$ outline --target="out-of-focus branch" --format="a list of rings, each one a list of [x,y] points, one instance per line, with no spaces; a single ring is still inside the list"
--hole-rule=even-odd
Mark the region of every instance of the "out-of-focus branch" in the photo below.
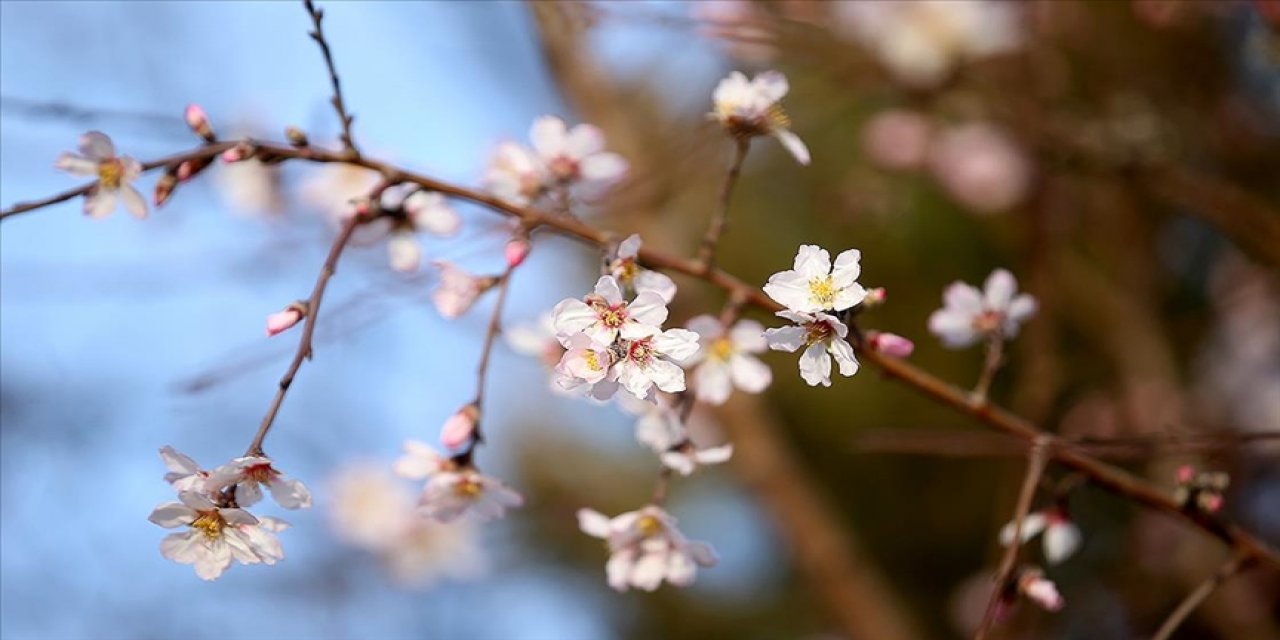
[[[874,562],[866,557],[855,534],[843,525],[821,497],[821,490],[792,452],[793,448],[779,436],[782,425],[759,397],[736,393],[728,403],[716,409],[716,414],[734,445],[733,466],[748,489],[755,493],[774,516],[801,572],[806,576],[817,597],[851,638],[871,640],[913,639],[923,637],[885,583]]]
[[[1210,224],[1246,252],[1256,259],[1273,266],[1280,266],[1280,213],[1245,190],[1208,174],[1170,165],[1152,167],[1141,172],[1141,184],[1147,191],[1160,200],[1178,207]]]
[[[1153,636],[1151,640],[1168,640],[1180,625],[1222,584],[1248,567],[1251,560],[1245,554],[1236,553],[1213,574],[1195,589],[1175,608]]]
[[[323,10],[315,6],[312,0],[304,0],[304,6],[313,21],[313,30],[307,34],[319,45],[323,55],[331,82],[333,93],[330,101],[338,116],[342,127],[341,139],[344,146],[350,153],[358,155],[351,130],[354,117],[348,113],[341,88],[341,84],[331,52],[322,28]]]
[[[750,139],[746,137],[737,137],[736,141],[734,155],[727,173],[722,183],[718,196],[715,210],[699,251],[699,260],[704,270],[709,270],[715,265],[715,253],[722,235],[727,225],[730,200],[750,145]]]
[[[1021,440],[1002,434],[912,429],[861,429],[853,439],[852,452],[871,454],[902,454],[960,458],[1025,456],[1026,446]],[[1280,432],[1219,432],[1160,433],[1142,436],[1098,438],[1092,437],[1059,437],[1059,446],[1074,448],[1094,457],[1140,459],[1181,454],[1226,451],[1260,443],[1280,444]]]

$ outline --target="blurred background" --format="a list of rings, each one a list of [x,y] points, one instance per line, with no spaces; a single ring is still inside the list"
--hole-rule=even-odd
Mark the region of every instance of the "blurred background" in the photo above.
[[[791,354],[767,354],[776,382],[765,394],[694,415],[703,439],[735,443],[735,461],[675,482],[669,507],[690,537],[711,541],[722,559],[690,588],[616,594],[604,585],[604,550],[578,530],[573,514],[582,505],[613,514],[647,502],[658,463],[634,438],[631,415],[550,393],[542,364],[502,346],[495,355],[481,466],[523,491],[527,506],[482,529],[430,530],[398,556],[366,552],[345,522],[368,501],[413,491],[381,476],[408,436],[433,442],[443,421],[470,397],[489,299],[458,321],[443,321],[429,304],[434,271],[408,276],[389,270],[383,238],[363,238],[344,259],[326,301],[313,362],[303,368],[266,446],[281,468],[313,488],[317,508],[284,515],[286,560],[275,568],[235,566],[212,584],[158,555],[162,530],[145,520],[154,504],[172,499],[156,449],[170,443],[210,468],[243,451],[295,346],[294,337],[262,338],[263,317],[308,292],[334,231],[330,211],[367,187],[370,176],[329,167],[244,165],[212,168],[143,224],[120,212],[103,222],[84,219],[75,201],[7,220],[0,229],[0,632],[6,638],[469,638],[484,639],[966,637],[980,616],[999,551],[994,534],[1011,513],[1024,462],[1020,448],[867,369],[824,390],[803,385]],[[951,281],[978,283],[995,267],[1008,267],[1042,307],[1013,346],[992,397],[1048,429],[1075,438],[1122,439],[1106,457],[1173,490],[1179,465],[1230,472],[1225,513],[1272,544],[1280,544],[1280,447],[1242,440],[1280,428],[1280,4],[1270,2],[1062,1],[1029,3],[757,2],[326,3],[326,28],[364,152],[461,184],[476,185],[497,142],[526,139],[529,124],[542,113],[598,124],[633,167],[627,181],[582,211],[592,223],[691,256],[706,224],[733,145],[705,118],[714,84],[730,70],[780,69],[792,80],[786,107],[814,162],[803,168],[768,140],[752,146],[719,255],[723,268],[753,283],[789,266],[799,243],[863,250],[864,284],[887,287],[890,302],[862,323],[916,340],[914,362],[963,387],[977,379],[982,350],[945,351],[924,326]],[[108,132],[122,152],[147,161],[195,144],[180,115],[187,102],[203,104],[219,134],[281,138],[285,125],[302,126],[318,144],[337,140],[324,67],[299,3],[0,2],[0,207],[79,184],[51,166],[89,128]],[[998,632],[1007,638],[1123,639],[1149,636],[1179,600],[1225,559],[1226,549],[1200,533],[1049,469],[1085,539],[1079,554],[1050,571],[1068,605],[1055,615],[1024,607]],[[1184,625],[1177,638],[1280,639],[1280,579],[1257,569],[1224,586]],[[509,323],[533,322],[561,298],[585,293],[597,273],[598,255],[569,241],[542,234],[513,285]],[[448,259],[480,273],[498,272],[508,227],[493,214],[458,203],[466,224],[456,239],[425,239],[427,259]],[[672,321],[721,308],[719,293],[681,278]],[[1161,445],[1193,433],[1197,447]]]

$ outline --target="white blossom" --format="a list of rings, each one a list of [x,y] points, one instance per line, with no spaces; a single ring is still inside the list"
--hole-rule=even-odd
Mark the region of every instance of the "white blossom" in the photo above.
[[[927,88],[939,84],[961,63],[1014,50],[1021,45],[1020,9],[1013,3],[984,0],[924,0],[909,2],[845,2],[832,4],[837,17],[856,39],[872,51],[891,74],[908,85]]]
[[[563,348],[562,357],[554,370],[555,374],[553,379],[556,387],[567,392],[586,388],[591,396],[604,401],[612,396],[617,387],[616,381],[610,378],[614,357],[610,348],[599,344],[586,334],[580,333],[570,337],[567,348]]]
[[[580,124],[569,129],[562,119],[548,115],[537,118],[531,127],[530,138],[534,149],[551,178],[562,183],[581,183],[587,186],[610,183],[622,177],[627,172],[628,164],[621,156],[604,150],[604,136],[599,128],[589,124]]]
[[[178,451],[171,446],[166,446],[160,449],[160,455],[168,471],[164,477],[165,481],[170,483],[177,492],[190,491],[203,491],[210,472],[201,469],[193,459]]]
[[[581,509],[578,513],[579,526],[584,533],[607,541],[610,557],[606,564],[607,583],[616,590],[625,591],[632,587],[652,592],[664,581],[676,586],[687,586],[693,583],[699,566],[710,567],[717,561],[714,551],[707,543],[690,541],[676,528],[676,520],[657,505],[649,505],[639,510],[623,513],[611,519],[593,510]]]
[[[793,264],[793,269],[776,273],[769,278],[764,290],[771,298],[793,311],[804,313],[813,313],[830,310],[841,311],[859,304],[867,295],[866,290],[856,282],[861,272],[859,251],[855,249],[846,250],[838,255],[833,266],[827,251],[815,245],[802,245],[799,249]]]
[[[712,404],[724,404],[735,387],[749,393],[760,393],[772,383],[772,374],[767,365],[753,355],[768,351],[768,343],[764,336],[764,329],[759,323],[752,320],[740,320],[727,332],[718,320],[710,315],[700,315],[689,320],[686,327],[698,334],[701,347],[693,359],[694,391],[698,400]]]
[[[396,464],[395,469],[398,474],[411,479],[427,479],[418,501],[418,509],[423,515],[440,522],[450,522],[469,514],[478,523],[503,517],[506,509],[522,506],[524,498],[497,479],[481,474],[473,468],[460,466],[452,460],[443,458],[425,444],[410,440],[405,443],[406,454]]]
[[[84,202],[84,213],[96,219],[105,217],[115,211],[118,198],[130,213],[139,219],[147,217],[148,210],[145,198],[132,184],[141,174],[143,168],[139,162],[128,156],[117,156],[113,141],[105,134],[98,131],[90,131],[81,136],[79,142],[79,154],[63,153],[56,162],[56,167],[74,175],[87,176],[96,176],[97,181],[86,194]]]
[[[227,487],[235,486],[235,501],[242,506],[249,506],[261,500],[262,496],[261,486],[265,485],[269,490],[274,500],[281,506],[287,509],[310,508],[312,500],[309,490],[299,481],[286,478],[272,466],[272,462],[269,458],[258,456],[249,456],[234,459],[229,463],[214,470],[210,475],[206,484],[206,490],[213,493]]]
[[[931,315],[928,322],[930,331],[939,336],[944,345],[953,348],[962,348],[973,344],[984,338],[993,337],[1011,339],[1017,335],[1020,324],[1037,312],[1036,300],[1028,294],[1017,295],[1017,284],[1013,275],[1004,269],[997,269],[986,280],[983,291],[959,281],[953,283],[944,292],[944,307]]]
[[[613,366],[612,374],[621,385],[638,398],[645,398],[653,387],[665,392],[672,393],[682,391],[686,388],[684,371],[679,365],[693,356],[698,351],[698,337],[694,332],[683,329],[670,329],[663,332],[652,328],[650,334],[622,340],[620,345],[618,358]]]
[[[259,525],[258,519],[242,509],[218,507],[207,497],[191,490],[179,493],[180,502],[162,503],[149,516],[150,521],[164,528],[190,527],[187,531],[169,534],[161,542],[160,548],[163,556],[180,564],[193,564],[198,576],[205,580],[213,580],[219,577],[234,559],[243,564],[255,564],[263,561],[260,550],[274,558],[274,549],[263,549],[263,537],[257,533],[252,540],[240,527]]]
[[[432,301],[438,312],[447,319],[454,319],[466,313],[477,299],[479,295],[490,287],[495,282],[493,278],[475,276],[447,261],[440,260],[432,263],[440,272],[439,282],[432,293]]]
[[[623,289],[629,289],[637,293],[644,291],[652,291],[658,293],[668,305],[676,294],[677,287],[672,279],[659,272],[639,267],[637,260],[642,243],[638,234],[633,234],[619,244],[616,256],[609,264],[609,271]]]
[[[785,76],[777,71],[764,71],[750,80],[741,72],[735,71],[720,81],[713,93],[714,111],[709,115],[721,123],[732,135],[743,137],[766,135],[774,136],[802,165],[808,165],[810,161],[809,151],[801,139],[789,130],[790,122],[778,101],[789,92],[789,85]]]
[[[765,336],[771,349],[792,352],[805,348],[799,362],[801,377],[811,386],[831,386],[830,375],[833,355],[838,366],[840,374],[847,377],[855,374],[859,368],[852,348],[845,340],[848,328],[834,316],[824,313],[811,314],[785,310],[776,314],[797,324],[790,326],[765,330]]]
[[[1043,534],[1043,549],[1046,560],[1051,564],[1057,564],[1072,556],[1080,546],[1082,537],[1079,529],[1062,509],[1056,507],[1029,514],[1023,520],[1019,544],[1023,544],[1038,535]],[[999,536],[1002,546],[1008,546],[1014,543],[1015,523],[1011,521],[1001,529]]]
[[[1066,604],[1054,583],[1047,579],[1039,569],[1030,569],[1023,572],[1017,580],[1018,592],[1047,611],[1058,611]]]
[[[301,186],[301,194],[304,201],[311,206],[317,208],[332,222],[339,222],[357,213],[353,203],[367,197],[378,184],[381,178],[378,172],[345,163],[329,163],[316,170]]]
[[[545,191],[546,169],[532,150],[513,142],[503,142],[497,147],[483,178],[484,187],[490,193],[499,198],[517,206],[524,206],[529,204]]]
[[[733,446],[729,444],[703,448],[697,448],[691,441],[687,441],[681,445],[660,454],[660,461],[667,467],[685,476],[691,475],[697,467],[723,463],[732,458]]]
[[[611,276],[602,276],[595,285],[594,292],[583,299],[566,299],[557,304],[553,311],[553,323],[562,343],[567,347],[570,339],[574,334],[584,333],[600,345],[609,346],[620,336],[627,339],[647,337],[667,319],[667,305],[660,294],[648,290],[639,292],[631,303],[625,302],[617,280]]]

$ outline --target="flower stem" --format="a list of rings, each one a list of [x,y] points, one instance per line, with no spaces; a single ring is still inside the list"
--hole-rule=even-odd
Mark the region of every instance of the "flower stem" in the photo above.
[[[703,273],[709,272],[714,266],[715,255],[719,241],[727,226],[727,220],[730,199],[749,148],[749,138],[739,136],[736,140],[735,154],[720,190],[716,208],[700,249],[698,261]]]

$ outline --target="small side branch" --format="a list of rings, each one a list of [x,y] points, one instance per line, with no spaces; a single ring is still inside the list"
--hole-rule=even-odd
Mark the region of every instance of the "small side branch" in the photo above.
[[[1237,552],[1212,575],[1198,586],[1175,608],[1153,636],[1151,640],[1168,640],[1174,632],[1217,588],[1249,566],[1249,558],[1247,554]]]
[[[261,424],[246,452],[245,456],[263,456],[263,440],[272,427],[286,394],[303,362],[311,357],[312,349],[312,340],[322,301],[328,282],[336,270],[336,266],[355,229],[361,221],[358,216],[353,215],[345,222],[330,249],[307,304],[308,311],[300,340],[293,359],[285,373],[279,381],[277,391]]]
[[[995,620],[1000,601],[1007,588],[1015,566],[1019,549],[1025,520],[1029,512],[1032,500],[1048,459],[1049,439],[1041,438],[1034,442],[1028,454],[1028,463],[1015,511],[1013,522],[1013,537],[1002,558],[998,571],[995,584],[982,621],[974,635],[974,640],[982,640],[990,629]]]
[[[333,91],[331,102],[339,118],[342,128],[341,139],[345,149],[357,156],[358,152],[355,146],[351,130],[354,117],[348,113],[341,88],[340,79],[332,56],[331,49],[322,29],[323,10],[315,6],[312,0],[304,0],[304,6],[313,21],[313,30],[308,34],[320,47],[326,64]]]
[[[709,272],[714,266],[715,255],[720,238],[726,228],[730,200],[750,145],[749,138],[739,136],[736,140],[735,154],[718,196],[716,208],[700,249],[698,260],[703,272]]]

